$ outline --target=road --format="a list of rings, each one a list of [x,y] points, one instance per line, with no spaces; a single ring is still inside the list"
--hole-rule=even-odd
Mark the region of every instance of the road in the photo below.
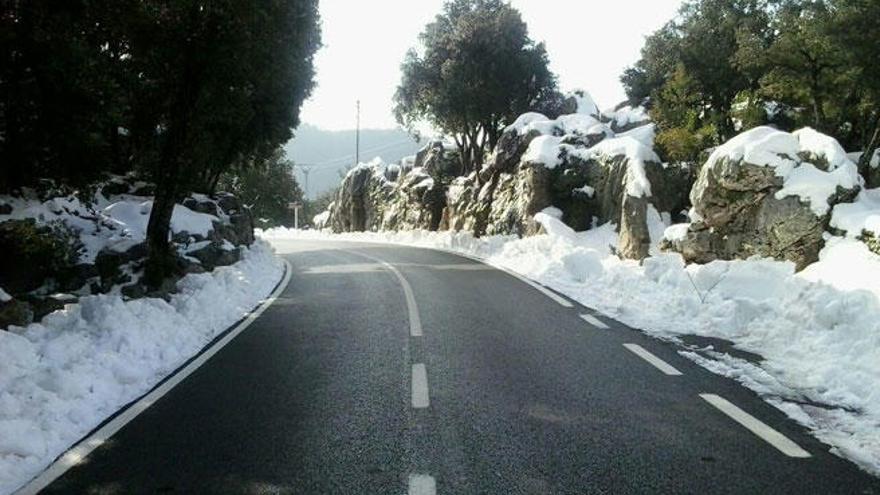
[[[292,281],[272,306],[215,356],[47,488],[43,493],[225,493],[430,494],[823,493],[880,493],[880,481],[837,456],[784,415],[732,380],[714,375],[678,355],[675,345],[658,341],[576,304],[565,305],[506,273],[452,254],[412,248],[346,243],[287,241],[277,246],[293,267]]]

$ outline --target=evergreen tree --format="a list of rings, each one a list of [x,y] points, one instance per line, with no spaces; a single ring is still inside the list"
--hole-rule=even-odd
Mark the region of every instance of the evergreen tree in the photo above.
[[[555,77],[549,70],[545,47],[529,38],[527,28],[518,11],[502,0],[453,0],[446,3],[442,14],[426,27],[420,37],[423,54],[411,49],[401,66],[402,80],[395,96],[395,113],[399,122],[410,129],[417,123],[424,120],[455,139],[460,151],[463,173],[480,168],[486,149],[493,149],[504,127],[520,114],[540,106],[543,99],[552,98],[556,85]]]
[[[282,148],[278,148],[267,157],[257,159],[253,162],[224,173],[219,181],[219,189],[235,194],[251,211],[260,227],[265,228],[277,226],[294,226],[294,213],[289,207],[290,203],[303,201],[303,192],[293,174],[293,163],[284,159],[284,152]]]

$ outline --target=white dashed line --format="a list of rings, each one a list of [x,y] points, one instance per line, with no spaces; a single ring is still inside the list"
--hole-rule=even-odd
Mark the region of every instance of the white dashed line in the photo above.
[[[414,474],[409,477],[408,495],[436,495],[436,481],[432,476],[420,474]]]
[[[602,329],[609,329],[609,326],[594,316],[589,314],[581,314],[579,317],[591,325],[597,328]]]
[[[637,344],[627,343],[622,345],[623,346],[655,367],[665,374],[671,376],[679,376],[683,374],[678,370]]]
[[[426,366],[420,363],[412,365],[412,393],[411,400],[413,408],[426,408],[430,405],[427,379]]]
[[[413,337],[423,337],[423,332],[418,307],[415,300],[413,291],[410,285],[397,268],[383,260],[363,253],[352,251],[346,251],[348,252],[374,261],[380,264],[395,275],[403,289],[407,306],[410,329],[410,335]]]
[[[699,394],[702,398],[728,416],[762,439],[776,448],[784,454],[790,457],[805,458],[811,457],[811,454],[780,433],[725,399],[715,394]]]

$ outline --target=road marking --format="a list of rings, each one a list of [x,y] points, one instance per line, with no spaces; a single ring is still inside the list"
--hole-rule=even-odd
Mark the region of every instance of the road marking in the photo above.
[[[699,394],[702,398],[753,433],[776,448],[784,454],[790,457],[805,458],[811,457],[811,454],[803,449],[785,436],[720,396],[713,394]]]
[[[399,270],[389,263],[379,258],[358,252],[352,251],[345,251],[368,259],[380,264],[395,275],[403,289],[407,306],[410,331],[411,337],[423,337],[423,332],[418,307],[415,300],[413,291],[410,285]]]
[[[13,493],[16,495],[33,495],[41,491],[67,471],[83,461],[90,453],[103,444],[113,435],[147,409],[206,362],[247,328],[271,305],[286,288],[290,281],[292,270],[290,263],[285,260],[285,275],[270,296],[266,299],[243,320],[223,337],[174,374],[170,375],[158,386],[132,404],[118,415],[63,454],[44,471]]]
[[[671,376],[679,376],[683,374],[678,370],[639,345],[630,343],[625,343],[623,346],[655,367],[665,374]]]
[[[582,319],[593,326],[602,329],[609,329],[609,326],[594,316],[589,314],[581,314],[580,317]]]
[[[409,482],[408,495],[436,495],[436,481],[432,476],[420,474],[414,474],[409,476]]]
[[[412,365],[412,391],[411,400],[413,408],[426,408],[430,405],[428,387],[426,368],[425,364],[420,363]]]
[[[433,247],[426,247],[425,249],[429,249],[446,253],[471,260],[504,272],[537,290],[546,296],[564,307],[570,308],[574,306],[570,301],[544,286],[510,269],[498,264],[491,263],[487,260],[474,255],[461,252],[450,249]],[[415,246],[407,246],[410,247],[417,247]]]

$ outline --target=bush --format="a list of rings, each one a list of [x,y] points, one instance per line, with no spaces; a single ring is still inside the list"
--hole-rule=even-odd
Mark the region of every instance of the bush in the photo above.
[[[39,225],[32,219],[12,220],[0,223],[0,251],[3,255],[0,259],[0,276],[4,289],[13,294],[20,294],[32,291],[38,288],[47,280],[62,281],[69,277],[78,259],[78,252],[81,246],[78,237],[70,229],[59,222],[48,225]]]

